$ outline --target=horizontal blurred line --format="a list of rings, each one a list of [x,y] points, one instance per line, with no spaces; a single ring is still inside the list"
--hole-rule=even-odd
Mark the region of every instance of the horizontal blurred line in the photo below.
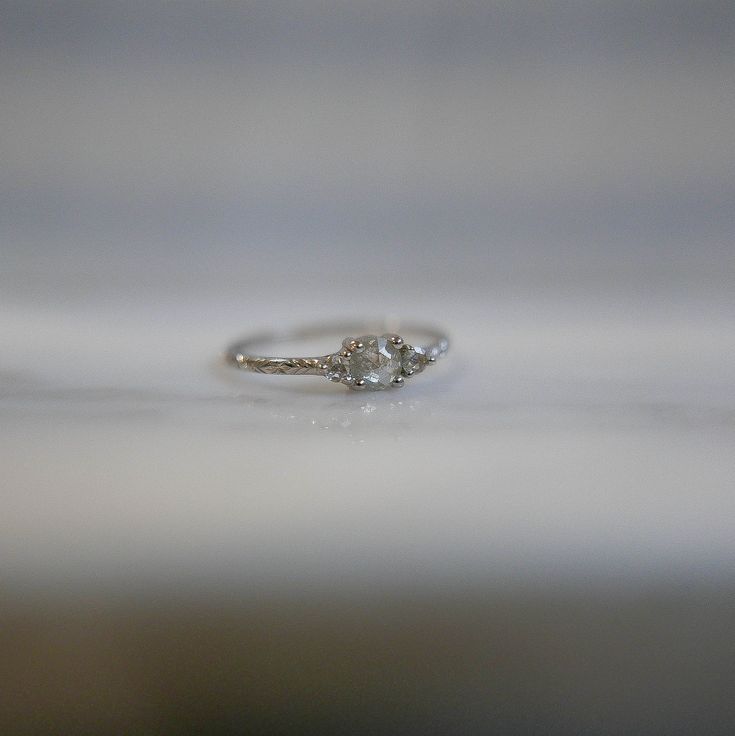
[[[553,237],[584,236],[592,238],[583,248],[588,251],[600,239],[609,239],[623,234],[644,236],[654,234],[673,238],[725,236],[726,244],[735,224],[735,187],[732,181],[694,179],[655,189],[630,185],[624,190],[615,186],[594,190],[569,188],[527,193],[503,191],[502,185],[482,191],[439,190],[422,184],[402,190],[362,188],[358,183],[349,192],[326,185],[320,189],[287,185],[260,192],[247,183],[239,190],[214,194],[196,191],[115,187],[94,189],[0,185],[0,231],[5,239],[5,253],[27,246],[27,240],[51,234],[58,238],[68,235],[174,235],[183,239],[205,236],[245,243],[275,237],[306,241],[312,238],[423,238],[426,246],[445,238],[485,242],[544,233],[543,249],[550,248]]]
[[[273,63],[278,62],[361,64],[385,57],[422,64],[476,58],[514,64],[521,58],[596,59],[607,56],[679,54],[698,49],[731,53],[734,5],[722,2],[609,2],[559,1],[550,3],[524,2],[476,2],[454,3],[426,2],[269,2],[230,3],[158,2],[93,3],[3,2],[2,47],[6,55],[25,50],[105,63],[143,57],[178,59],[182,61],[220,60]]]

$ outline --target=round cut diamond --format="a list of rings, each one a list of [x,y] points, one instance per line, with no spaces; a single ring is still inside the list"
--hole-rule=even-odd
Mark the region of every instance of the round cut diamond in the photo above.
[[[364,348],[358,352],[353,353],[349,359],[349,371],[354,381],[365,381],[365,387],[371,390],[382,390],[390,387],[393,380],[401,374],[401,356],[399,347],[393,344],[389,338],[369,335],[358,338],[359,342],[363,343]]]

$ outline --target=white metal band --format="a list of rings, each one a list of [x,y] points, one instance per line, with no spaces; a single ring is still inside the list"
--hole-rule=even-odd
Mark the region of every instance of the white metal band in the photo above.
[[[331,354],[311,357],[280,357],[253,352],[254,349],[281,342],[309,340],[334,336],[337,341],[345,335],[379,334],[389,332],[395,333],[398,329],[417,341],[412,344],[421,348],[431,362],[447,353],[449,341],[445,334],[436,328],[409,323],[404,325],[393,322],[377,322],[369,323],[349,322],[340,322],[307,326],[284,332],[267,332],[245,337],[233,343],[227,348],[225,357],[228,362],[240,368],[259,373],[274,375],[312,375],[325,376],[328,370]]]

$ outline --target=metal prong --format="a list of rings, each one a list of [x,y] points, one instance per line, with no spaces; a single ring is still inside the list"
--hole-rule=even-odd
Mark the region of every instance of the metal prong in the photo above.
[[[398,346],[402,345],[404,341],[403,338],[396,334],[392,333],[389,333],[382,336],[391,341],[394,345]]]
[[[405,383],[404,377],[399,375],[392,379],[392,384],[395,386],[400,387],[404,385]]]
[[[436,363],[437,359],[435,356],[427,356],[427,362],[428,364],[432,364]]]
[[[362,342],[356,339],[351,337],[346,337],[342,342],[343,347],[347,350],[351,352],[359,352],[363,350],[365,346]]]
[[[354,390],[365,390],[367,387],[366,381],[364,379],[360,379],[353,382],[350,387]]]

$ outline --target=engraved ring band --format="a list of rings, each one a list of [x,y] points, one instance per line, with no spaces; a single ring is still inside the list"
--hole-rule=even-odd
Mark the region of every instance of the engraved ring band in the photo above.
[[[381,390],[404,385],[406,379],[420,373],[446,354],[449,346],[448,337],[440,330],[422,325],[407,324],[400,326],[407,339],[397,333],[398,324],[387,323],[330,323],[300,328],[287,332],[262,333],[243,338],[228,347],[225,356],[228,363],[242,369],[269,375],[299,375],[322,376],[333,382],[342,384],[354,390]],[[343,338],[338,352],[314,357],[280,357],[263,354],[263,349],[273,344],[322,338],[344,334],[361,336]]]

